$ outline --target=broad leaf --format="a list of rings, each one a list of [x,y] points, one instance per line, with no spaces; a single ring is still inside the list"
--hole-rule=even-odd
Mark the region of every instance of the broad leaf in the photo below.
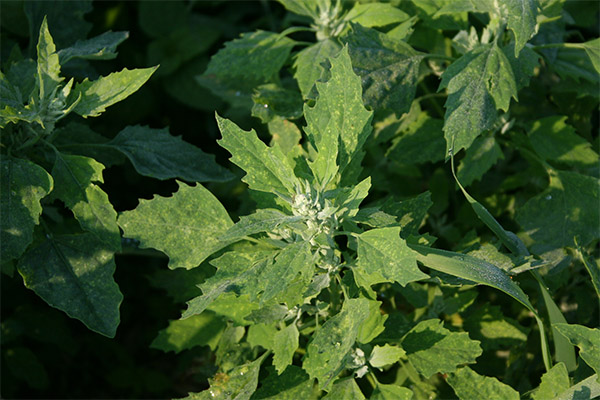
[[[406,129],[397,137],[393,140],[392,144],[387,153],[389,158],[403,164],[416,164],[428,162],[436,162],[444,159],[445,155],[445,144],[443,130],[443,120],[431,118],[426,112],[421,112],[415,121],[406,127]]]
[[[208,311],[198,315],[196,315],[187,319],[170,321],[168,327],[160,331],[158,335],[149,346],[166,352],[173,351],[176,353],[199,346],[208,346],[214,351],[224,330],[226,325],[222,318],[217,316],[213,313]]]
[[[375,346],[369,358],[369,364],[376,368],[381,368],[387,365],[395,364],[398,360],[406,355],[405,349],[399,347],[386,344],[383,346]]]
[[[378,383],[374,390],[369,400],[411,400],[413,397],[413,392],[408,388],[392,384],[384,384]]]
[[[385,34],[372,29],[365,28],[357,24],[352,24],[351,33],[344,38],[348,45],[354,71],[361,77],[363,89],[363,100],[366,105],[376,110],[385,109],[393,110],[397,116],[409,111],[415,95],[420,64],[424,57],[423,53],[418,52],[403,41],[396,40]]]
[[[536,19],[538,14],[537,10],[538,2],[537,0],[506,0],[503,4],[504,8],[503,13],[507,21],[508,29],[512,30],[515,37],[516,44],[515,47],[515,56],[518,56],[519,52],[524,48],[526,44],[536,31]]]
[[[78,40],[73,46],[58,51],[58,56],[62,65],[66,64],[70,59],[77,58],[103,60],[113,59],[117,56],[116,47],[125,40],[129,36],[128,32],[113,32],[109,31],[90,39],[84,40]]]
[[[119,323],[119,306],[123,298],[113,278],[115,267],[113,252],[108,249],[91,234],[86,234],[54,236],[50,235],[44,242],[28,251],[20,261],[17,267],[24,280],[25,286],[31,289],[52,306],[62,310],[72,317],[80,320],[90,329],[109,337],[114,337]]]
[[[77,84],[71,93],[70,98],[76,99],[81,95],[81,99],[72,111],[84,117],[94,117],[99,115],[112,105],[123,100],[138,90],[151,76],[158,67],[151,67],[131,70],[125,69],[100,78],[94,81],[90,81],[86,78],[83,82]]]
[[[379,27],[402,22],[408,19],[410,17],[405,12],[390,4],[386,3],[356,3],[352,9],[346,14],[344,19],[366,27]]]
[[[1,255],[2,263],[20,257],[32,241],[34,227],[38,224],[42,209],[40,202],[53,188],[53,181],[51,176],[41,167],[32,162],[3,155],[0,165],[0,182],[1,186],[0,201],[2,212],[0,217],[2,250]]]
[[[169,268],[194,268],[210,255],[229,244],[221,241],[217,238],[233,224],[222,204],[206,189],[199,184],[194,187],[179,182],[179,190],[171,197],[156,197],[151,200],[142,200],[136,209],[122,213],[118,221],[124,232],[124,236],[139,240],[141,248],[154,248],[162,251],[170,257]]]
[[[282,195],[294,195],[296,187],[299,183],[289,162],[278,147],[267,147],[257,136],[255,130],[244,131],[231,121],[216,115],[217,122],[223,137],[218,143],[232,154],[231,161],[247,172],[242,180],[248,184],[250,189],[271,193],[278,193]]]
[[[455,155],[461,148],[468,148],[476,137],[486,130],[490,129],[496,118],[496,109],[508,110],[511,98],[517,99],[517,87],[512,68],[506,56],[496,44],[479,46],[463,56],[448,67],[442,76],[442,80],[439,89],[447,88],[449,95],[445,105],[446,109],[444,131],[447,144],[447,151],[452,150]]]
[[[591,367],[596,371],[596,375],[600,373],[600,329],[597,328],[593,329],[580,325],[572,324],[553,324],[553,326],[559,333],[565,337],[574,345],[580,349],[579,356]]]
[[[582,45],[584,49],[589,57],[596,71],[596,72],[600,73],[600,38],[583,43]]]
[[[336,400],[340,399],[349,400],[365,400],[365,398],[356,382],[353,377],[350,377],[339,380],[333,384],[330,391],[321,399],[326,400]]]
[[[289,223],[297,221],[302,217],[285,214],[278,210],[274,209],[258,209],[255,213],[245,216],[240,217],[240,220],[227,230],[219,239],[225,241],[237,241],[242,239],[247,236],[253,235],[262,232],[275,232],[280,226],[284,226]]]
[[[599,195],[599,179],[567,171],[549,170],[550,184],[543,192],[532,198],[524,205],[520,209],[517,214],[517,220],[529,236],[536,241],[531,246],[532,252],[540,254],[546,251],[566,246],[574,246],[574,238],[576,237],[579,244],[585,246],[600,236],[600,210],[597,206]]]
[[[399,237],[400,227],[390,227],[388,228],[373,229],[363,233],[358,236],[358,268],[362,269],[368,274],[378,274],[383,278],[382,282],[397,282],[403,286],[410,282],[428,278],[428,276],[419,270],[417,266],[415,253],[407,246],[405,241]]]
[[[294,322],[285,328],[277,332],[273,337],[273,363],[279,374],[280,374],[290,365],[291,365],[294,353],[298,347],[299,343],[298,339],[299,337],[299,332]]]
[[[463,328],[468,331],[471,337],[481,342],[481,347],[485,350],[489,350],[517,346],[523,344],[527,341],[529,330],[522,326],[516,321],[503,315],[499,306],[486,305],[477,310],[468,317],[464,322]]]
[[[359,152],[371,132],[372,112],[366,110],[362,102],[360,80],[353,71],[347,48],[344,48],[337,56],[330,59],[331,64],[330,77],[327,82],[317,82],[316,86],[319,96],[314,107],[305,106],[304,113],[307,123],[305,130],[318,155],[311,167],[321,183],[325,185],[332,179],[336,171],[335,165],[339,166],[339,173],[342,174],[356,156],[360,162]]]
[[[280,375],[271,368],[267,377],[261,381],[261,386],[256,392],[252,398],[256,400],[266,399],[273,400],[290,400],[309,399],[313,392],[313,382],[303,370],[299,367],[292,365],[287,367],[285,371]]]
[[[57,152],[52,172],[56,187],[52,195],[64,202],[67,207],[71,210],[83,229],[90,232],[116,252],[121,249],[121,239],[117,222],[117,214],[109,200],[108,196],[96,183],[103,183],[102,173],[104,166],[91,158],[80,156],[62,154]]]
[[[316,378],[320,388],[328,389],[333,380],[339,373],[344,365],[344,359],[353,347],[360,324],[368,317],[369,307],[369,301],[363,298],[347,299],[343,305],[342,311],[330,319],[315,332],[307,348],[307,354],[302,367],[307,371],[311,378]]]
[[[483,398],[491,400],[519,400],[519,393],[509,386],[500,382],[495,378],[479,375],[468,367],[465,367],[460,369],[455,373],[448,377],[447,382],[454,390],[460,400],[470,400],[476,398]]]
[[[401,343],[402,347],[406,352],[406,356],[415,369],[428,378],[438,372],[445,373],[454,372],[460,364],[475,363],[476,358],[483,353],[479,341],[471,340],[466,332],[451,332],[443,327],[442,320],[432,319],[420,322],[406,334]]]
[[[501,149],[492,135],[482,137],[478,137],[467,150],[465,156],[461,161],[458,167],[457,176],[462,185],[468,186],[475,181],[480,179],[499,159],[503,158],[503,154]]]
[[[532,400],[538,400],[555,399],[560,394],[569,388],[570,384],[570,381],[568,373],[564,363],[558,363],[542,376],[540,385],[539,386],[532,395]]]
[[[136,170],[139,174],[163,180],[177,178],[195,182],[228,181],[234,176],[227,170],[216,163],[213,155],[205,153],[200,149],[184,141],[180,137],[176,137],[169,134],[168,129],[155,129],[138,125],[125,128],[113,139],[105,145],[114,148],[127,156]]]
[[[322,63],[337,54],[340,50],[340,45],[335,41],[330,38],[320,41],[313,45],[307,47],[296,54],[294,64],[295,74],[294,74],[303,97],[308,97],[316,81],[322,76],[323,72]]]
[[[574,385],[554,398],[554,400],[569,400],[590,399],[594,399],[600,397],[600,387],[599,378],[600,380],[598,373],[591,376]]]
[[[382,210],[387,213],[396,216],[398,219],[399,226],[401,227],[400,234],[401,238],[408,239],[410,235],[418,236],[418,231],[426,217],[429,209],[432,205],[431,192],[427,191],[414,197],[400,201],[394,201],[393,199],[389,199],[382,205]]]

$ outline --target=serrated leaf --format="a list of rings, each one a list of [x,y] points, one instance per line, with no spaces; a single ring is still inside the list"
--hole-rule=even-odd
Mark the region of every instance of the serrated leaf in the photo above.
[[[127,127],[120,132],[117,136],[105,145],[114,148],[127,156],[136,170],[139,174],[163,180],[167,179],[178,178],[194,182],[200,182],[225,181],[229,180],[234,176],[230,172],[216,163],[213,155],[205,153],[200,149],[184,141],[179,137],[170,135],[167,128],[155,129],[145,126],[136,125]]]
[[[574,128],[566,123],[567,116],[552,116],[537,120],[533,124],[532,128],[528,133],[530,141],[536,153],[545,160],[550,160],[582,168],[589,168],[597,165],[599,158],[598,153],[592,149],[591,144],[576,133]]]
[[[275,255],[273,251],[257,250],[253,252],[240,252],[234,251],[228,252],[211,262],[217,269],[216,274],[200,285],[203,293],[202,296],[197,297],[188,302],[188,308],[183,314],[182,318],[187,318],[193,315],[202,313],[213,301],[226,292],[235,292],[236,295],[245,294],[255,299],[257,295],[264,287],[258,277],[263,269],[270,263]]]
[[[580,325],[574,324],[558,323],[552,325],[559,333],[565,337],[574,345],[580,349],[579,356],[596,372],[597,376],[600,372],[600,328],[593,329]]]
[[[257,136],[255,130],[244,131],[231,121],[216,115],[217,122],[223,137],[217,142],[232,154],[231,161],[247,172],[242,180],[247,183],[250,189],[270,193],[279,193],[283,195],[294,195],[296,187],[299,183],[289,162],[278,147],[267,147]]]
[[[52,172],[56,187],[52,195],[61,200],[71,210],[83,229],[90,232],[116,252],[121,249],[121,239],[117,222],[117,214],[109,200],[108,196],[96,183],[103,183],[102,173],[104,166],[93,159],[88,157],[62,154],[57,152]]]
[[[226,373],[219,372],[211,379],[209,379],[210,388],[202,392],[196,393],[191,393],[184,399],[189,400],[211,400],[217,398],[223,398],[239,400],[249,400],[252,395],[256,390],[258,383],[258,379],[260,370],[260,366],[266,356],[263,355],[253,362],[238,366]]]
[[[350,400],[365,400],[365,398],[356,382],[352,376],[348,378],[341,379],[334,383],[327,395],[322,398],[324,400],[335,400],[339,399]]]
[[[113,59],[117,56],[116,49],[118,45],[128,38],[129,34],[127,31],[115,32],[109,31],[90,39],[84,40],[79,40],[69,47],[62,49],[57,53],[62,65],[66,64],[70,59],[77,58],[103,60]]]
[[[67,313],[70,317],[78,319],[90,329],[109,337],[114,337],[119,321],[119,306],[123,298],[113,278],[115,267],[113,252],[108,249],[90,233],[74,235],[50,236],[38,246],[31,249],[21,259],[17,267],[24,280],[25,286],[31,289],[49,304]]]
[[[415,369],[428,378],[438,372],[445,373],[454,372],[460,364],[475,363],[476,358],[483,353],[479,341],[471,340],[466,332],[452,332],[444,328],[442,321],[435,319],[429,319],[421,322],[411,329],[402,340],[401,345],[406,352],[406,356]]]
[[[384,384],[378,383],[372,394],[369,400],[411,400],[413,397],[413,392],[408,388],[392,384]]]
[[[346,218],[353,218],[359,211],[359,207],[362,202],[368,195],[371,184],[371,178],[369,176],[351,188],[343,188],[333,192],[336,193],[333,204],[341,209],[338,213],[340,220],[344,220]]]
[[[541,193],[527,201],[518,211],[516,219],[528,235],[536,241],[530,247],[532,252],[540,254],[546,251],[566,246],[573,246],[575,236],[580,245],[585,246],[600,236],[600,210],[597,206],[599,197],[599,180],[596,178],[566,171],[549,170],[550,180],[549,186]]]
[[[515,42],[511,42],[502,48],[502,50],[506,56],[510,64],[515,77],[517,88],[519,90],[528,86],[530,79],[534,74],[536,69],[539,65],[540,55],[530,48],[526,47],[522,48],[517,57],[515,55]]]
[[[285,328],[277,332],[273,337],[273,363],[279,374],[280,374],[290,365],[291,365],[294,353],[298,347],[299,343],[298,339],[299,337],[299,332],[294,322]]]
[[[34,228],[39,222],[39,218],[42,212],[40,200],[50,193],[53,187],[53,179],[43,168],[29,161],[3,155],[0,164],[0,181],[1,185],[0,200],[2,212],[0,217],[2,250],[1,255],[2,264],[10,260],[20,257],[32,241]]]
[[[240,220],[227,230],[219,239],[225,241],[237,241],[242,239],[247,236],[253,235],[262,232],[274,232],[278,227],[287,225],[286,224],[298,221],[302,217],[285,214],[278,210],[274,209],[259,209],[252,214],[240,217]]]
[[[295,70],[294,76],[298,83],[301,93],[304,98],[308,97],[316,81],[321,77],[323,72],[322,63],[339,52],[341,48],[337,42],[329,38],[320,41],[313,45],[307,47],[296,54],[293,66]]]
[[[598,374],[594,374],[569,388],[558,396],[553,399],[556,400],[569,400],[590,399],[594,399],[600,396],[600,387],[599,378]]]
[[[159,332],[157,337],[153,341],[149,347],[159,349],[166,352],[173,351],[176,353],[199,346],[208,346],[214,351],[217,345],[221,335],[226,325],[224,321],[213,313],[206,312],[184,320],[173,320],[169,322],[169,326]]]
[[[486,130],[490,129],[496,118],[496,109],[508,110],[511,98],[517,99],[517,88],[515,78],[509,61],[500,48],[495,44],[480,46],[469,52],[450,65],[443,74],[439,89],[447,88],[449,96],[445,104],[446,110],[444,130],[447,146],[447,151],[452,149],[455,155],[462,148],[468,148],[476,137]]]
[[[365,27],[378,27],[403,22],[409,18],[408,14],[390,4],[384,3],[357,3],[349,10],[344,19],[361,25]]]
[[[496,164],[499,159],[503,158],[503,154],[493,135],[476,138],[472,145],[467,150],[465,156],[461,161],[457,170],[457,177],[463,186],[468,186],[476,180],[480,180],[487,171]]]
[[[570,382],[567,370],[564,363],[558,363],[542,376],[540,385],[531,396],[533,400],[537,400],[556,399],[557,395],[563,392],[569,388]]]
[[[258,30],[254,32],[244,33],[237,39],[225,43],[224,47],[213,56],[203,76],[215,80],[218,85],[227,88],[232,88],[251,93],[252,89],[262,84],[273,81],[278,75],[280,70],[287,60],[295,42],[287,37],[271,32]]]
[[[400,227],[390,227],[386,228],[373,229],[363,233],[358,236],[358,268],[361,268],[369,274],[379,274],[388,282],[397,282],[403,286],[410,282],[428,278],[428,276],[419,270],[416,263],[416,257],[413,251],[409,249],[404,240],[400,238]]]
[[[368,317],[369,309],[369,300],[363,298],[347,299],[343,305],[342,311],[331,318],[316,331],[307,347],[307,354],[302,367],[307,371],[311,378],[316,378],[320,388],[326,389],[330,387],[333,380],[344,366],[344,358],[352,348],[356,339],[360,324]]]
[[[169,268],[194,268],[210,255],[229,244],[219,241],[218,237],[228,229],[233,223],[223,206],[209,191],[199,184],[192,187],[178,181],[179,189],[172,197],[155,197],[151,200],[142,200],[135,210],[123,212],[117,221],[124,232],[124,236],[139,240],[141,248],[154,248],[164,252],[170,257]]]
[[[269,374],[265,379],[261,381],[261,386],[254,395],[252,399],[259,400],[265,399],[274,400],[290,400],[309,399],[313,391],[313,382],[301,368],[290,364],[281,375],[277,374],[271,366]]]
[[[60,78],[60,67],[59,58],[56,52],[56,48],[48,29],[47,19],[44,18],[41,25],[37,47],[37,82],[39,89],[39,99],[47,99],[53,96],[53,92],[64,78]]]
[[[516,321],[503,315],[499,307],[487,304],[477,310],[466,319],[463,326],[469,333],[471,337],[481,342],[481,345],[484,350],[490,350],[505,347],[513,347],[523,344],[527,341],[529,330],[522,326]]]
[[[491,400],[519,400],[519,393],[509,386],[500,382],[496,378],[479,375],[468,367],[465,367],[460,369],[455,373],[448,377],[447,382],[454,390],[460,400],[470,400],[476,398],[483,398]]]
[[[512,30],[516,41],[514,52],[515,56],[518,56],[519,52],[524,48],[526,44],[536,31],[536,20],[538,13],[537,8],[538,4],[537,0],[506,0],[503,4],[506,10],[505,15],[507,22],[508,29]]]
[[[405,356],[407,354],[403,348],[389,345],[388,343],[383,346],[378,346],[378,345],[374,347],[369,358],[369,362],[374,368],[379,368],[396,363],[400,358]]]
[[[357,24],[351,24],[352,30],[344,39],[348,44],[354,70],[362,78],[363,98],[365,104],[373,109],[386,109],[393,110],[397,116],[409,111],[415,95],[420,64],[424,57],[423,53],[418,52],[403,41],[396,40],[385,34],[369,28],[365,28]]]
[[[119,72],[112,73],[107,76],[101,77],[94,81],[90,81],[86,78],[83,82],[76,84],[69,97],[76,100],[81,94],[81,99],[72,111],[84,117],[94,117],[99,115],[112,105],[123,100],[135,92],[148,80],[158,67],[150,67],[131,70],[125,69]]]
[[[335,166],[339,166],[339,173],[343,174],[353,158],[357,157],[371,131],[372,112],[366,110],[362,103],[360,78],[354,74],[346,46],[337,56],[330,59],[331,65],[329,81],[323,82],[317,82],[316,86],[319,96],[313,108],[305,105],[304,113],[307,123],[305,130],[311,142],[318,152],[315,162],[311,164],[311,168],[321,183],[325,186],[336,172]]]

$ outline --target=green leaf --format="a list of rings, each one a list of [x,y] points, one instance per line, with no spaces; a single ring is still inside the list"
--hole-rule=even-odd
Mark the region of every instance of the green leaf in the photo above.
[[[237,295],[246,294],[255,299],[257,294],[265,287],[258,277],[261,271],[271,262],[274,255],[273,251],[255,250],[253,253],[247,252],[231,251],[212,261],[212,264],[218,268],[217,273],[200,285],[203,293],[202,296],[197,297],[188,302],[188,308],[183,314],[182,318],[186,318],[193,315],[202,313],[211,303],[224,293],[234,291]]]
[[[503,4],[505,8],[504,14],[507,21],[508,29],[512,30],[516,41],[514,52],[515,56],[518,56],[520,51],[525,47],[525,45],[536,32],[536,19],[538,14],[537,10],[538,2],[537,0],[506,0]]]
[[[286,119],[296,119],[302,116],[303,110],[303,101],[301,96],[297,89],[288,89],[275,84],[266,84],[257,87],[252,95],[252,99],[254,104],[252,108],[252,116],[260,118],[263,123],[267,123],[278,117]]]
[[[59,57],[56,52],[56,48],[48,29],[47,19],[44,18],[41,25],[37,47],[37,81],[39,89],[39,99],[49,99],[54,96],[54,91],[63,79],[60,76],[60,68]]]
[[[403,286],[410,282],[428,278],[428,276],[419,270],[416,263],[416,257],[413,251],[407,246],[405,241],[399,237],[401,227],[390,227],[386,228],[373,229],[358,235],[358,268],[362,269],[368,274],[378,274],[383,278],[382,282],[397,282]]]
[[[215,79],[218,84],[228,88],[237,88],[250,93],[252,89],[262,84],[276,80],[280,70],[287,60],[291,51],[295,44],[293,40],[276,33],[258,30],[250,33],[244,33],[237,39],[225,43],[225,47],[218,51],[211,59],[207,69],[202,76]]]
[[[511,98],[517,99],[517,88],[515,78],[509,61],[500,48],[495,44],[479,46],[463,56],[448,67],[442,76],[442,80],[439,89],[447,88],[449,95],[445,105],[446,109],[444,131],[447,144],[447,150],[453,150],[454,155],[462,148],[468,148],[476,137],[486,130],[491,128],[496,118],[496,109],[508,110]]]
[[[375,346],[372,351],[369,357],[369,362],[374,368],[379,368],[396,363],[399,359],[405,356],[406,354],[405,350],[399,347],[386,344],[383,346]]]
[[[394,139],[387,153],[388,157],[403,164],[418,164],[428,162],[436,162],[444,159],[445,155],[445,144],[443,132],[443,120],[431,118],[426,112],[420,112],[415,121],[406,127],[402,134]]]
[[[274,336],[278,331],[275,323],[257,323],[249,326],[247,334],[246,341],[253,347],[260,346],[265,349],[272,350],[273,348]]]
[[[403,22],[409,18],[408,14],[390,4],[384,3],[365,3],[367,4],[356,3],[352,9],[347,13],[344,19],[366,27],[378,27]]]
[[[322,76],[323,70],[322,63],[339,52],[341,48],[339,44],[334,40],[328,38],[313,45],[307,47],[296,54],[293,66],[295,71],[294,76],[298,83],[301,93],[304,98],[308,97],[316,81]]]
[[[549,65],[562,79],[567,79],[571,78],[578,82],[582,81],[588,83],[598,84],[599,80],[599,75],[593,62],[594,58],[589,57],[589,53],[582,43],[576,47],[572,46],[559,48],[557,52],[556,57]]]
[[[61,200],[71,210],[83,229],[90,232],[112,249],[118,252],[121,248],[121,239],[117,222],[117,214],[109,200],[108,196],[96,183],[103,183],[102,173],[104,166],[90,157],[63,154],[55,152],[55,161],[52,171],[52,175],[56,185],[53,196]]]
[[[495,378],[480,375],[473,371],[468,366],[460,369],[455,373],[448,377],[447,382],[454,390],[460,400],[470,400],[476,398],[483,398],[491,400],[519,400],[519,393],[509,386],[500,382]]]
[[[600,383],[598,382],[599,378],[598,374],[594,374],[580,382],[563,392],[558,396],[553,399],[556,400],[565,400],[594,399],[600,396]]]
[[[53,188],[53,181],[51,176],[41,167],[29,161],[4,155],[1,161],[0,182],[1,186],[0,201],[2,212],[0,217],[2,250],[1,255],[1,260],[3,264],[8,261],[20,257],[32,241],[34,227],[38,224],[42,209],[40,202]]]
[[[299,143],[302,137],[301,133],[297,126],[292,122],[281,118],[275,118],[269,122],[268,127],[272,138],[271,141],[270,146],[276,145],[280,147],[281,151],[285,154],[289,153],[299,146]]]
[[[592,168],[598,164],[599,157],[597,152],[593,150],[591,144],[576,133],[574,128],[566,123],[567,116],[551,116],[535,121],[531,129],[528,134],[531,143],[535,151],[542,159],[556,161],[563,164],[572,165],[579,168]]]
[[[518,57],[515,56],[515,42],[510,42],[508,45],[503,47],[502,50],[506,56],[510,64],[514,74],[517,87],[519,90],[528,86],[529,86],[530,79],[535,73],[535,71],[539,64],[540,55],[530,48],[525,46],[519,53]]]
[[[260,366],[266,356],[263,355],[253,362],[238,366],[226,373],[219,373],[209,380],[210,388],[200,393],[191,393],[184,399],[193,400],[200,400],[220,398],[225,398],[239,400],[249,400],[252,395],[257,389]]]
[[[527,341],[529,330],[525,328],[513,319],[504,316],[499,306],[491,306],[487,304],[470,314],[464,322],[463,326],[465,330],[469,332],[470,337],[480,341],[483,350],[491,350],[506,347],[515,347],[523,344]]]
[[[307,371],[311,378],[316,378],[320,388],[325,389],[329,388],[333,380],[344,366],[344,359],[352,348],[357,337],[359,326],[369,316],[369,300],[362,298],[356,299],[347,299],[343,305],[342,311],[330,319],[316,331],[307,347],[307,354],[302,367]]]
[[[578,244],[585,246],[600,236],[600,210],[597,206],[599,197],[599,179],[567,171],[548,170],[550,177],[549,186],[541,193],[527,201],[517,213],[516,219],[528,235],[536,241],[530,246],[532,252],[540,254],[546,251],[566,246],[574,246],[574,238],[577,237]]]
[[[344,39],[348,44],[354,70],[362,78],[363,98],[365,104],[375,110],[384,109],[393,110],[398,116],[409,111],[416,92],[419,68],[425,54],[416,51],[403,41],[396,40],[385,34],[369,28],[365,28],[357,24],[351,24],[352,30]]]
[[[401,229],[400,234],[401,238],[406,239],[411,235],[418,236],[418,231],[426,217],[428,210],[432,205],[431,196],[431,192],[427,191],[415,197],[399,201],[395,201],[391,198],[382,205],[382,210],[387,213],[395,216],[398,218]]]
[[[369,400],[411,400],[413,397],[413,392],[408,388],[392,384],[384,384],[378,383],[372,394]]]
[[[343,188],[338,190],[333,202],[335,207],[339,205],[340,211],[338,211],[339,219],[343,220],[346,218],[353,218],[359,211],[359,207],[362,202],[368,195],[371,184],[371,178],[368,177],[356,184],[351,188]]]
[[[478,341],[471,340],[466,332],[452,332],[444,328],[441,320],[431,319],[420,322],[406,334],[401,343],[402,347],[406,352],[406,356],[412,365],[423,375],[428,378],[437,372],[447,373],[456,371],[457,366],[468,363],[475,363],[476,358],[483,353]]]
[[[40,361],[34,352],[27,348],[18,346],[20,347],[11,347],[3,351],[3,366],[8,370],[17,378],[24,381],[33,388],[39,390],[46,390],[49,382],[48,375],[44,366]]]
[[[139,174],[163,180],[167,179],[178,178],[188,181],[196,182],[229,181],[233,176],[230,172],[216,163],[213,155],[205,153],[200,149],[184,141],[179,137],[170,135],[167,128],[157,129],[137,125],[126,127],[117,136],[105,145],[114,148],[127,156],[136,170]]]
[[[199,184],[192,187],[178,181],[179,191],[169,198],[155,196],[152,200],[142,200],[135,210],[123,212],[119,217],[118,222],[124,232],[124,236],[139,240],[141,248],[154,248],[162,251],[170,257],[169,268],[194,268],[210,255],[229,244],[221,241],[217,238],[233,224],[222,204],[209,191]]]
[[[166,352],[173,351],[176,353],[199,346],[208,346],[214,351],[218,343],[222,333],[226,325],[222,318],[218,317],[213,312],[206,312],[183,320],[171,320],[168,327],[160,331],[158,335],[153,341],[149,347],[159,349]]]
[[[328,394],[321,399],[326,400],[336,400],[340,399],[349,400],[366,400],[354,378],[350,377],[339,380],[333,384]]]
[[[503,158],[503,154],[493,135],[478,137],[467,150],[465,156],[461,161],[458,167],[457,176],[464,187],[468,186],[476,180],[480,180],[485,173],[500,159]]]
[[[273,337],[273,351],[274,355],[273,359],[273,363],[279,374],[281,374],[290,365],[291,365],[294,353],[298,347],[299,343],[298,339],[299,337],[299,332],[294,322],[284,329],[277,332]]]
[[[74,58],[79,58],[97,60],[107,60],[115,58],[117,56],[116,47],[121,43],[128,38],[129,34],[127,31],[116,32],[109,31],[90,39],[84,40],[78,40],[75,44],[70,47],[62,49],[57,53],[61,64],[63,65]]]
[[[258,209],[255,213],[245,216],[240,217],[240,220],[227,230],[224,234],[219,237],[220,240],[232,242],[240,240],[247,236],[253,235],[262,232],[274,232],[278,228],[292,222],[299,221],[302,217],[285,214],[278,210],[274,209]]]
[[[284,195],[294,195],[296,187],[299,183],[289,162],[278,147],[267,147],[257,136],[255,130],[244,131],[231,121],[216,115],[217,122],[223,137],[218,141],[220,145],[229,151],[232,155],[231,161],[247,172],[242,180],[247,183],[250,189],[271,193],[278,193]]]
[[[271,304],[258,309],[253,311],[247,316],[244,318],[248,321],[251,321],[256,324],[260,323],[265,324],[269,324],[274,322],[278,322],[284,319],[288,313],[289,309],[285,306],[280,304]]]
[[[272,367],[268,376],[263,380],[261,380],[261,386],[256,392],[252,398],[256,400],[266,399],[273,400],[291,400],[310,399],[313,391],[313,382],[301,368],[290,364],[281,375],[277,374]]]
[[[571,343],[580,349],[579,356],[591,367],[596,371],[596,375],[600,373],[600,329],[592,329],[581,325],[561,323],[552,325],[559,333],[568,339]]]
[[[151,67],[131,70],[125,69],[119,72],[112,73],[107,76],[101,77],[94,81],[90,81],[86,78],[83,82],[77,84],[71,93],[70,98],[77,99],[81,94],[81,99],[72,111],[84,117],[94,117],[99,115],[112,105],[123,100],[135,92],[148,80],[158,67]]]
[[[385,327],[384,325],[389,316],[386,314],[382,314],[381,308],[382,302],[379,301],[369,300],[368,304],[369,308],[368,316],[360,325],[356,340],[360,343],[366,344],[370,342],[378,336],[384,331]]]
[[[360,78],[354,74],[346,46],[337,56],[330,59],[331,64],[330,77],[327,82],[317,82],[316,86],[319,96],[313,108],[305,105],[304,113],[307,123],[305,130],[311,142],[318,152],[317,158],[311,167],[324,187],[335,174],[335,165],[339,166],[339,173],[342,174],[354,158],[358,156],[371,131],[372,112],[366,110],[362,103]]]
[[[556,399],[557,396],[569,388],[570,382],[567,370],[564,363],[559,363],[554,366],[542,376],[540,385],[539,386],[532,395],[532,400],[537,400]]]
[[[108,249],[90,233],[74,235],[49,236],[44,242],[28,251],[20,261],[17,267],[24,280],[25,286],[31,289],[50,305],[66,312],[69,316],[80,320],[90,329],[109,337],[114,337],[119,323],[119,306],[123,298],[113,278],[115,267],[113,252]]]
[[[597,294],[600,299],[600,266],[596,260],[584,253],[580,246],[577,243],[577,253],[578,257],[585,267],[591,278],[592,284],[594,287]]]
[[[583,43],[582,45],[585,51],[589,57],[596,71],[596,72],[600,73],[600,38],[599,38]]]

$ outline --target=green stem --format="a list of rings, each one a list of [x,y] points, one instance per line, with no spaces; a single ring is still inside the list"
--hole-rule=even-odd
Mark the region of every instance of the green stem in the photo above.
[[[579,49],[583,49],[583,44],[581,43],[550,43],[552,44],[547,44],[535,46],[532,48],[535,50],[539,50],[551,48],[568,48]]]
[[[373,389],[376,389],[378,385],[378,382],[373,372],[371,371],[370,370],[366,377]]]

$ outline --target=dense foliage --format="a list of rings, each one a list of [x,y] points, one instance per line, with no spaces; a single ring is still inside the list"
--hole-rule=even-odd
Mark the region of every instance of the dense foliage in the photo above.
[[[328,0],[280,0],[276,2],[153,2],[93,3],[84,0],[67,2],[2,1],[0,100],[1,155],[2,397],[307,399],[554,398],[592,398],[600,395],[600,273],[599,122],[600,74],[599,4],[594,1],[538,0],[394,0],[387,2],[347,2]]]

